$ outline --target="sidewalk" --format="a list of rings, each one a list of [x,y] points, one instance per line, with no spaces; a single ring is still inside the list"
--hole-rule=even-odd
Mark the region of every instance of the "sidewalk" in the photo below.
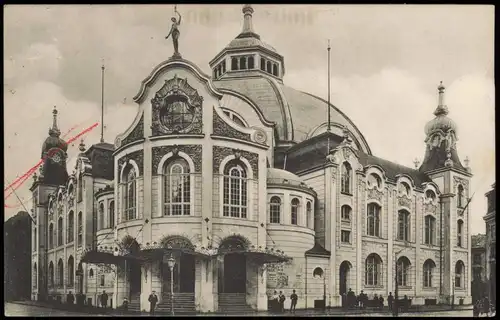
[[[358,309],[348,310],[338,307],[336,308],[329,308],[325,310],[305,309],[300,309],[291,314],[288,310],[282,314],[277,314],[266,311],[254,312],[242,314],[234,314],[241,316],[340,316],[344,315],[361,314],[386,313],[389,315],[392,312],[385,306],[383,310],[375,309],[366,309],[362,310]],[[139,316],[149,316],[149,313],[140,312],[140,313],[129,312],[125,313],[120,310],[112,309],[111,308],[105,309],[87,305],[83,306],[60,304],[54,304],[45,302],[33,301],[12,301],[11,303],[47,308],[52,309],[56,309],[78,313],[76,312],[99,315],[105,315],[128,316],[132,315]],[[456,305],[452,310],[451,306],[436,305],[434,306],[414,306],[409,308],[408,313],[429,312],[439,312],[455,310],[472,310],[472,306],[465,305],[459,306]],[[203,313],[193,314],[193,316],[212,316],[231,315],[217,312],[215,313]]]

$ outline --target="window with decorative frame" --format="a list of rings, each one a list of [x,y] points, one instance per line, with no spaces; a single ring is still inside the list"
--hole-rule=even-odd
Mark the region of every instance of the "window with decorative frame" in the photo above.
[[[51,223],[49,225],[48,243],[49,250],[54,248],[54,225],[55,224]]]
[[[48,284],[49,288],[55,287],[54,286],[54,279],[55,274],[54,265],[52,261],[49,264],[48,280]]]
[[[170,161],[164,166],[163,175],[163,215],[169,216],[191,215],[191,174],[188,162],[184,159],[180,157],[176,157]]]
[[[368,183],[369,187],[376,187],[380,189],[382,186],[382,181],[380,177],[376,174],[373,173],[368,176]]]
[[[278,224],[280,223],[281,209],[281,200],[278,196],[273,196],[270,200],[270,209],[269,211],[270,215],[269,219],[270,218],[269,222]]]
[[[58,266],[58,272],[57,285],[58,287],[62,287],[64,284],[64,269],[63,260],[61,259],[59,259]]]
[[[78,223],[77,221],[78,227],[77,244],[80,248],[83,244],[83,215],[81,211],[78,214]]]
[[[108,215],[108,220],[109,220],[108,224],[109,228],[110,228],[114,229],[115,225],[115,215],[114,200],[113,200],[109,202],[108,207],[109,214]]]
[[[239,160],[233,159],[227,163],[224,169],[223,184],[223,217],[247,218],[248,202],[248,177],[245,164]]]
[[[78,179],[77,185],[77,202],[81,202],[83,198],[83,175],[80,175]]]
[[[410,286],[410,272],[411,264],[408,258],[406,257],[400,257],[397,262],[397,277],[398,285],[401,286]]]
[[[462,209],[465,204],[464,197],[464,189],[462,185],[458,185],[457,190],[457,207]]]
[[[463,245],[463,220],[458,220],[457,223],[457,245],[458,247],[462,247]]]
[[[379,205],[375,203],[370,203],[367,207],[367,235],[371,236],[380,237],[380,213],[381,209]]]
[[[436,220],[433,216],[429,215],[428,215],[424,217],[425,225],[424,229],[425,233],[425,238],[424,240],[426,245],[434,245],[435,243],[435,239],[436,235],[435,231],[436,227]]]
[[[352,209],[347,205],[343,205],[341,208],[341,220],[344,221],[351,221],[351,217]]]
[[[137,176],[134,167],[128,164],[123,176],[124,180],[122,184],[123,188],[123,217],[125,221],[137,219],[136,215],[137,209],[136,211],[137,189],[136,183],[137,181]]]
[[[397,239],[399,240],[406,241],[410,241],[410,214],[408,211],[404,210],[400,210],[398,213],[398,232]]]
[[[63,233],[64,235],[63,226],[63,219],[61,216],[58,220],[57,229],[58,227],[57,234],[57,240],[58,238],[57,244],[58,246],[62,246],[64,244],[63,241]]]
[[[382,269],[382,261],[380,257],[376,254],[372,252],[367,258],[365,262],[365,285],[370,286],[382,286],[382,274],[383,276]]]
[[[307,223],[306,224],[310,229],[314,229],[314,221],[312,227],[311,225],[311,221],[313,221],[312,218],[313,218],[312,205],[311,201],[308,201],[306,205],[306,209],[307,213],[306,215],[307,219]]]
[[[431,190],[427,190],[425,194],[426,199],[431,200],[432,200],[432,201],[436,199],[436,194]]]
[[[99,226],[99,230],[105,229],[105,225],[104,208],[104,204],[105,203],[101,202],[99,204],[98,215],[99,213],[99,220],[98,224]]]
[[[101,274],[100,277],[100,285],[101,287],[105,286],[105,274]]]
[[[227,116],[234,122],[240,126],[243,127],[248,127],[248,126],[241,116],[232,111],[227,109],[223,109],[223,113]]]
[[[434,269],[436,266],[433,260],[429,259],[424,262],[423,269],[423,287],[426,288],[431,288],[433,285],[433,273]]]
[[[465,267],[464,263],[460,260],[458,261],[457,262],[455,268],[455,287],[458,288],[462,288],[464,283],[463,281],[463,277],[465,269]]]
[[[341,242],[344,243],[350,243],[350,238],[351,232],[347,230],[341,230]]]
[[[70,256],[68,260],[68,268],[67,266],[68,272],[68,285],[69,287],[73,287],[74,285],[74,260],[73,256]]]
[[[75,221],[74,212],[72,211],[70,211],[68,215],[68,219],[67,238],[67,242],[70,243],[74,241],[74,225]]]
[[[299,199],[295,198],[291,201],[291,224],[293,225],[297,225],[298,223],[298,214],[300,203]]]
[[[398,192],[400,196],[403,195],[410,197],[411,189],[409,185],[405,182],[401,182],[399,185]]]
[[[352,169],[349,163],[345,161],[342,165],[341,170],[341,192],[347,194],[351,194],[351,181]]]

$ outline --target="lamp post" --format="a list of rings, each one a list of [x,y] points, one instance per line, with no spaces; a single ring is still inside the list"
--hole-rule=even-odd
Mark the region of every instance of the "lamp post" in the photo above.
[[[167,264],[170,270],[171,279],[170,280],[171,298],[171,311],[172,317],[174,314],[174,299],[173,280],[174,282],[173,276],[173,272],[175,264],[175,260],[171,254],[167,261]]]

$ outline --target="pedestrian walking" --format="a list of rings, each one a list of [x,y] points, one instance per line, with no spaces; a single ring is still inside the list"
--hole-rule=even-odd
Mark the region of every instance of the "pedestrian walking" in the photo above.
[[[67,304],[73,305],[75,300],[75,298],[73,294],[72,295],[72,291],[69,291],[68,295],[67,296]]]
[[[354,292],[353,292],[351,288],[349,288],[347,295],[348,304],[348,308],[350,309],[354,307],[356,301],[356,297]]]
[[[103,308],[107,308],[108,295],[107,294],[105,290],[103,290],[103,292],[101,296],[101,304]]]
[[[384,299],[382,295],[380,295],[379,300],[379,309],[382,310],[383,310],[384,304]]]
[[[392,311],[393,307],[394,296],[393,298],[392,293],[393,292],[390,292],[388,298],[388,306],[390,311]]]
[[[298,299],[298,297],[296,293],[295,289],[294,289],[290,297],[291,303],[290,312],[295,312],[296,307]]]
[[[280,312],[283,313],[284,313],[285,309],[284,308],[284,303],[286,299],[285,295],[280,290],[279,296],[279,300]]]
[[[155,309],[155,307],[158,301],[158,298],[155,291],[152,291],[152,292],[149,297],[148,300],[150,303],[150,314],[153,315],[154,315]]]
[[[275,313],[277,313],[279,309],[279,297],[277,291],[275,290],[272,296],[272,311]]]

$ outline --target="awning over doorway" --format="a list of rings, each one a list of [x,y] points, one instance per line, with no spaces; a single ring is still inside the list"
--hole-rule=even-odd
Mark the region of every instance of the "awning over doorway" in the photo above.
[[[124,263],[124,261],[140,261],[143,260],[139,257],[133,256],[129,254],[125,255],[116,255],[111,251],[107,251],[92,249],[86,249],[82,254],[81,262],[99,264],[97,263],[107,264],[111,264],[120,265]]]
[[[250,247],[243,247],[240,246],[236,247],[226,247],[219,249],[216,255],[219,256],[223,256],[229,254],[241,254],[251,258],[255,263],[259,264],[274,263],[287,262],[292,260],[292,258],[286,255],[282,250],[271,248],[265,248],[252,246]]]
[[[192,255],[198,257],[202,259],[209,259],[212,255],[210,250],[203,248],[197,248],[196,246],[188,245],[190,246],[174,245],[165,245],[161,243],[152,243],[154,244],[144,246],[139,252],[139,256],[143,259],[150,261],[162,260],[164,256],[171,254],[175,256],[182,254]]]

